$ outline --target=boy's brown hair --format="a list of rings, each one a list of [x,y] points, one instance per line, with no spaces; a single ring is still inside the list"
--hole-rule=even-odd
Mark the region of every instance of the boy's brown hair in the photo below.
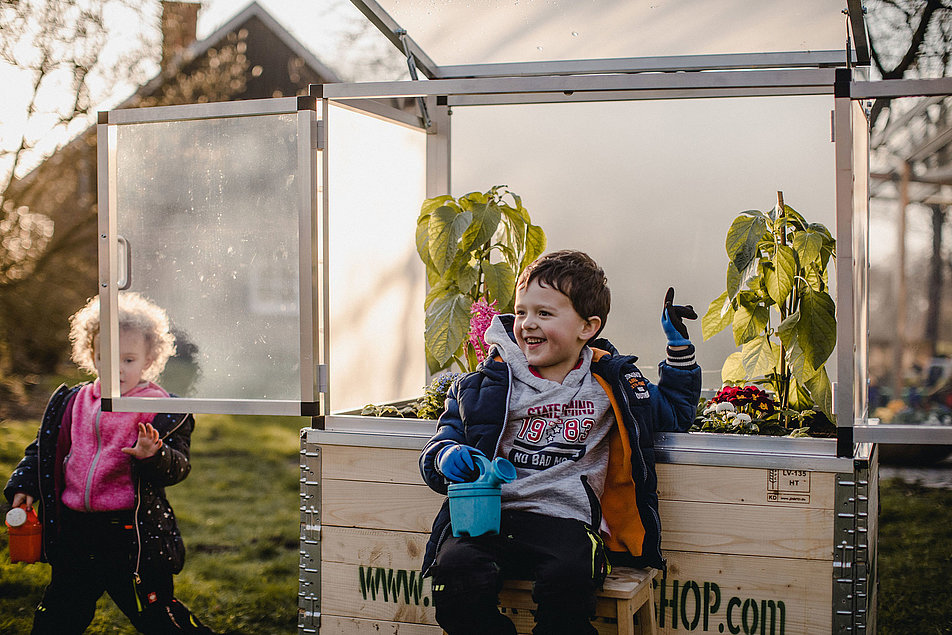
[[[584,319],[597,315],[601,320],[601,327],[591,339],[595,339],[604,328],[610,310],[611,298],[606,275],[593,259],[583,252],[575,250],[561,250],[546,254],[532,262],[523,270],[517,282],[517,289],[524,289],[533,281],[558,290],[569,298],[576,312]]]

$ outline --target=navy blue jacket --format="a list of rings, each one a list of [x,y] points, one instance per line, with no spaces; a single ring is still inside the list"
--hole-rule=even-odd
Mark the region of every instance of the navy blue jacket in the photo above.
[[[659,431],[686,431],[693,423],[701,387],[701,370],[696,364],[683,368],[661,362],[659,384],[647,382],[635,365],[636,357],[620,355],[608,340],[593,341],[594,356],[591,371],[612,400],[617,426],[610,444],[609,473],[601,500],[602,511],[613,537],[606,540],[611,561],[617,565],[662,568],[664,563],[660,547],[661,523],[659,518],[653,435]],[[435,468],[435,456],[446,444],[461,443],[475,447],[491,458],[507,419],[509,392],[512,380],[509,366],[492,353],[475,371],[459,378],[449,390],[444,414],[440,418],[436,432],[423,449],[419,462],[424,481],[435,491],[446,494],[448,484]],[[426,575],[440,545],[450,533],[448,501],[435,518],[422,567]]]
[[[185,548],[174,514],[163,489],[185,479],[190,470],[190,437],[195,423],[192,415],[157,414],[152,423],[164,441],[160,450],[150,458],[133,462],[133,482],[135,486],[135,518],[137,534],[136,572],[143,561],[147,561],[160,570],[178,573],[184,566]],[[34,498],[43,527],[43,560],[55,564],[57,558],[60,500],[63,487],[63,459],[70,452],[71,404],[81,385],[71,388],[61,385],[50,398],[35,440],[26,448],[24,457],[16,467],[4,490],[5,497],[11,502],[16,492],[24,492]]]

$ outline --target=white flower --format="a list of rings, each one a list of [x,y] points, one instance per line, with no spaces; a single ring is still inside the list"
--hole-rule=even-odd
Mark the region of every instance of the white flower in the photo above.
[[[721,402],[716,404],[716,412],[735,412],[735,407],[729,402]]]
[[[752,419],[751,416],[745,413],[737,413],[734,417],[735,422],[739,424],[743,424],[750,423]]]

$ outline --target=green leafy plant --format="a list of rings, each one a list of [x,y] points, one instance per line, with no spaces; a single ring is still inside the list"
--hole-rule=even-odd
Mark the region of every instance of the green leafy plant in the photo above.
[[[833,421],[831,384],[824,366],[836,343],[835,305],[829,293],[828,266],[835,253],[835,240],[825,225],[808,222],[796,211],[783,203],[782,193],[778,191],[778,205],[768,212],[753,210],[743,211],[732,223],[726,237],[726,250],[730,261],[727,272],[727,289],[711,303],[702,320],[702,333],[706,340],[730,326],[736,343],[742,349],[728,357],[722,368],[722,383],[729,385],[750,382],[765,385],[774,392],[780,405],[780,415],[785,428],[808,410],[817,409]]]
[[[543,252],[546,242],[544,231],[533,223],[519,196],[499,185],[484,193],[473,192],[457,198],[447,195],[424,200],[418,220],[416,235],[417,252],[425,265],[430,289],[425,301],[425,340],[428,366],[432,373],[447,368],[454,362],[465,372],[474,369],[478,361],[474,350],[468,342],[472,304],[481,298],[495,303],[496,309],[504,313],[512,310],[516,279],[523,269]]]
[[[403,418],[438,419],[445,410],[445,403],[448,391],[453,382],[462,375],[460,373],[448,372],[439,375],[433,379],[429,385],[425,387],[424,394],[421,398],[403,403],[382,405],[369,404],[363,407],[360,414],[364,416]]]

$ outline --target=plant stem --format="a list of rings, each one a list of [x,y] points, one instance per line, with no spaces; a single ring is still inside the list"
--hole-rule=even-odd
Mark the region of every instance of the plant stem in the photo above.
[[[784,207],[782,191],[777,191],[778,211],[777,224],[774,231],[775,255],[775,272],[779,277],[779,259],[780,247],[786,243],[786,223],[784,219]],[[787,376],[786,349],[781,339],[780,346],[780,355],[778,372],[779,382],[780,403],[782,411],[787,411],[789,400],[789,384]],[[787,316],[787,308],[784,303],[780,301],[778,308],[781,324]],[[784,414],[782,420],[784,428],[788,427],[789,416]]]

